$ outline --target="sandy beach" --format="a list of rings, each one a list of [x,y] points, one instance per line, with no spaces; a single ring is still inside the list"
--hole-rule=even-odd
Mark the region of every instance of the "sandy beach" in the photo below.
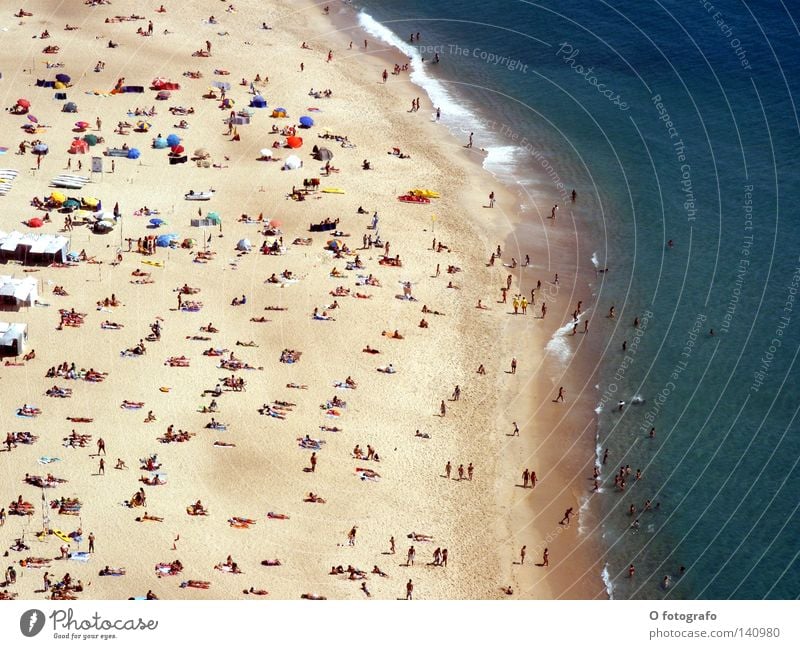
[[[550,220],[554,196],[535,197],[535,216],[518,212],[519,197],[482,169],[481,142],[468,148],[436,121],[436,109],[408,79],[402,54],[370,40],[355,26],[352,10],[332,1],[328,15],[322,5],[208,1],[187,9],[171,3],[113,0],[113,4],[57,6],[38,0],[0,16],[0,88],[5,108],[27,99],[30,107],[1,113],[0,167],[19,171],[2,203],[1,231],[67,236],[78,260],[59,267],[4,263],[0,274],[37,280],[40,303],[0,314],[0,321],[27,323],[33,359],[5,358],[0,373],[2,435],[29,430],[36,442],[3,445],[0,453],[3,571],[13,564],[16,580],[1,587],[23,600],[49,597],[203,599],[255,598],[406,599],[409,579],[416,599],[587,598],[603,592],[595,542],[580,533],[583,504],[591,497],[596,425],[591,398],[600,343],[583,330],[595,315],[587,282],[595,276],[568,205]],[[110,225],[104,234],[87,225],[64,226],[68,215],[51,194],[100,199]],[[566,369],[545,350],[557,330],[569,325],[579,301],[582,305],[577,335],[562,335],[576,353]],[[170,165],[170,147],[154,148],[154,140],[177,134],[189,161]],[[143,237],[176,234],[174,246],[136,252]],[[52,187],[51,180],[63,173],[91,177],[82,189]],[[104,139],[81,155],[68,153],[74,139],[90,134]],[[16,153],[22,141],[47,143],[48,154]],[[314,145],[331,150],[330,171],[311,154]],[[142,152],[136,159],[101,155],[109,147]],[[425,201],[397,200],[417,188],[438,195]],[[514,316],[514,295],[532,297],[535,303]],[[31,516],[10,513],[18,498],[34,506]],[[157,79],[180,85],[158,100]],[[536,471],[536,487],[523,487],[523,470]],[[69,74],[66,88],[36,86]],[[222,224],[190,225],[216,211]],[[95,382],[80,377],[81,368],[107,374]],[[90,173],[92,156],[102,156],[104,173]],[[144,93],[110,92],[121,86],[144,86]],[[282,169],[292,154],[303,162],[299,169]],[[186,194],[208,192],[210,201],[186,200]],[[200,500],[207,516],[187,513]],[[47,215],[50,219],[34,229],[25,223]],[[298,149],[283,146],[292,137],[303,138]],[[131,507],[140,488],[147,504]],[[65,101],[76,102],[77,113],[63,112]],[[228,125],[232,110],[247,122]],[[249,107],[258,94],[268,107]]]

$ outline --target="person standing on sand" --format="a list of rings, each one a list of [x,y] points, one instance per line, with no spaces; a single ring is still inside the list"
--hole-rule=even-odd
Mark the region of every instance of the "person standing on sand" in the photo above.
[[[514,421],[513,423],[512,421],[513,428],[513,432],[512,436],[519,436],[519,428],[517,424],[518,423]]]
[[[559,523],[561,525],[567,525],[570,523],[570,519],[573,513],[573,509],[574,508],[570,507],[565,512],[564,516]]]
[[[456,385],[454,389],[454,390],[452,398],[453,401],[458,401],[460,398],[461,390],[459,385]]]
[[[437,122],[440,120],[441,114],[441,109],[438,107],[437,106],[436,113],[436,120]]]
[[[447,465],[446,463],[445,470],[446,478],[450,480],[451,474],[452,466],[450,461],[448,460]]]
[[[508,289],[506,287],[502,287],[501,290],[501,301],[503,304],[507,303],[507,293]]]
[[[317,461],[316,452],[312,452],[312,454],[310,458],[310,465],[311,463],[310,469],[312,473],[315,472]]]
[[[448,548],[443,548],[442,553],[441,557],[442,557],[440,566],[447,567],[448,557]]]
[[[584,334],[588,333],[589,327],[589,320],[585,320],[584,323],[584,328],[583,332]]]
[[[442,400],[440,406],[440,416],[445,418],[446,414],[446,405],[444,401],[445,400]]]
[[[98,438],[97,443],[97,453],[98,457],[101,453],[104,455],[106,455],[105,443],[103,439],[104,438]]]
[[[394,536],[391,536],[389,541],[390,545],[390,554],[394,555],[396,552],[396,547],[395,540]]]
[[[543,552],[542,561],[541,566],[545,567],[549,566],[549,549],[545,548]]]
[[[473,464],[470,462],[468,465],[467,470],[468,480],[471,481],[473,480],[473,476],[474,470]]]
[[[464,468],[463,464],[459,464],[458,471],[459,481],[463,481],[464,477]]]
[[[88,536],[88,544],[89,549],[87,550],[91,553],[95,553],[95,537],[92,531]]]
[[[411,579],[409,579],[406,585],[406,600],[413,600],[413,593],[414,587],[413,583]]]
[[[414,564],[415,554],[415,550],[414,545],[410,546],[407,552],[407,557],[406,566],[413,566]]]
[[[517,365],[517,360],[514,356],[511,361],[511,374],[515,374],[516,373]]]
[[[517,296],[514,296],[512,303],[514,312],[514,316],[518,314],[519,304],[520,306],[519,300]]]
[[[102,458],[100,458],[99,462],[98,475],[104,475],[105,473],[105,460]]]
[[[530,474],[528,469],[526,467],[523,472],[522,476],[523,484],[523,488],[527,488],[528,486]]]
[[[526,555],[526,545],[523,545],[520,551],[520,565],[524,565],[524,563]]]
[[[537,480],[537,476],[535,471],[530,471],[530,484],[531,488],[534,488],[536,484]]]
[[[493,190],[489,195],[489,208],[493,208],[495,204],[495,194]]]
[[[357,526],[354,525],[348,534],[348,545],[350,546],[354,546],[355,544],[355,540],[357,532]]]
[[[468,143],[466,146],[466,148],[472,148],[473,146],[473,139],[474,133],[470,131]]]
[[[382,74],[382,79],[384,84],[387,83],[388,76],[388,72],[385,68]]]
[[[544,302],[541,307],[541,314],[540,318],[543,319],[546,317],[547,307],[547,306]]]
[[[555,400],[557,402],[564,402],[564,387],[562,386],[560,387],[559,388],[558,395]]]

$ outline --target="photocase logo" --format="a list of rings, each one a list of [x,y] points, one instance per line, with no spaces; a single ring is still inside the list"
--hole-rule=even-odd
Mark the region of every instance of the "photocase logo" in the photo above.
[[[20,629],[22,634],[27,637],[33,637],[40,633],[44,626],[45,622],[45,616],[43,612],[37,609],[31,609],[24,612],[20,619]]]

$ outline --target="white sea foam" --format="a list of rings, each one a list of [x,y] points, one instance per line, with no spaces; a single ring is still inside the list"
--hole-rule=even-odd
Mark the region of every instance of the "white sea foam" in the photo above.
[[[601,573],[601,577],[605,585],[606,589],[609,599],[614,599],[613,594],[613,586],[608,569],[608,564],[605,564]]]

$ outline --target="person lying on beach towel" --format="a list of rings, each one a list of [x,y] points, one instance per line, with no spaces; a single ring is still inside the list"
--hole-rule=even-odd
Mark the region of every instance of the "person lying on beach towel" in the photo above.
[[[394,330],[394,332],[388,331],[382,331],[382,336],[394,339],[398,339],[401,340],[405,338],[400,334],[398,330]]]
[[[99,576],[126,576],[126,568],[113,568],[106,566],[98,572]]]
[[[304,500],[304,502],[324,504],[327,503],[325,499],[312,492],[310,492]]]
[[[245,590],[244,589],[243,594],[249,594],[261,596],[265,596],[269,595],[269,592],[263,589],[255,589],[255,588],[251,586],[249,590]]]
[[[182,563],[177,559],[170,563],[159,563],[155,565],[156,577],[167,576],[173,576],[179,574],[183,569]]]
[[[189,580],[181,583],[179,587],[183,588],[210,589],[211,582],[207,581],[195,580]]]
[[[261,565],[270,567],[274,567],[281,566],[282,562],[278,559],[277,558],[275,559],[266,559],[261,561]]]
[[[50,397],[61,398],[68,398],[72,396],[72,388],[61,388],[54,385],[53,387],[47,390],[46,395]]]
[[[141,409],[145,405],[144,402],[136,402],[127,400],[123,400],[122,404],[121,404],[120,408],[124,409],[135,410]]]
[[[134,518],[136,522],[163,522],[163,517],[161,517],[150,515],[145,511],[143,516]]]
[[[100,324],[102,330],[116,330],[123,329],[124,325],[106,320]]]
[[[300,389],[308,389],[308,385],[303,384],[289,383],[285,385],[287,388]]]
[[[190,359],[184,356],[174,357],[174,356],[167,359],[164,364],[171,367],[190,367]]]
[[[391,363],[388,366],[384,367],[378,367],[376,371],[387,374],[393,374],[397,372]]]
[[[271,511],[267,513],[267,517],[271,519],[283,520],[287,520],[291,517],[285,514],[277,513]]]
[[[197,516],[208,516],[208,510],[203,506],[201,501],[199,500],[194,504],[187,506],[186,510],[188,515]]]
[[[333,385],[337,388],[344,389],[356,389],[357,385],[355,381],[349,376],[343,381],[335,381]]]
[[[158,486],[165,485],[168,483],[157,474],[151,477],[144,476],[140,476],[139,481],[147,485],[152,486]]]

